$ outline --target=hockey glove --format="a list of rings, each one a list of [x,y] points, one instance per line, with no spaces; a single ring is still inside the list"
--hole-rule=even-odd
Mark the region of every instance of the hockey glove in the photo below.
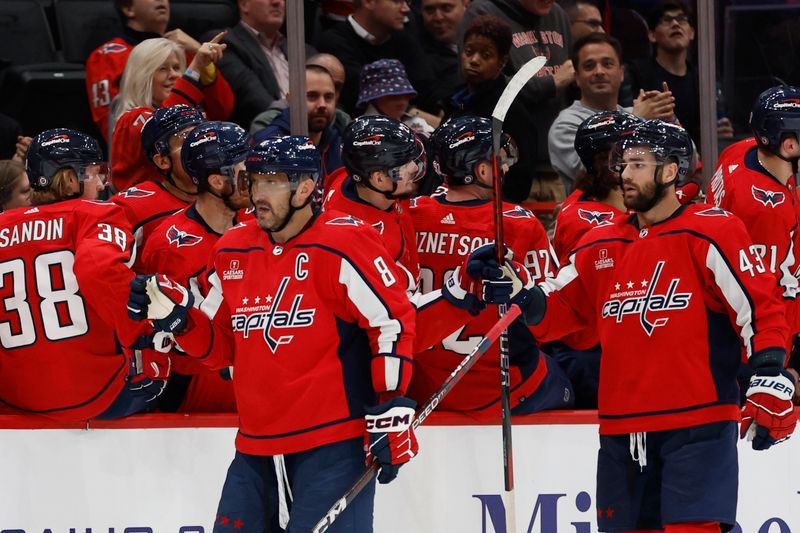
[[[752,442],[753,449],[758,450],[767,449],[773,445],[789,438],[794,430],[797,423],[797,418],[792,402],[795,386],[793,378],[788,371],[774,367],[764,367],[756,370],[756,374],[751,377],[742,414],[740,437]]]
[[[194,298],[190,291],[178,284],[173,282],[165,276],[156,274],[149,276],[137,276],[131,283],[131,290],[129,295],[128,310],[129,316],[135,320],[143,320],[142,315],[151,320],[156,331],[178,334],[184,330],[188,322],[188,310],[192,307]]]
[[[134,349],[129,362],[129,374],[127,380],[127,387],[134,395],[144,397],[145,403],[152,402],[162,393],[166,386],[171,372],[171,358],[166,354],[153,350],[152,340],[155,335],[149,335],[150,345]],[[155,336],[163,335],[156,332]],[[134,346],[140,345],[139,340]],[[146,338],[140,336],[140,340]]]
[[[502,268],[504,276],[502,280],[510,285],[509,297],[503,301],[487,301],[487,303],[508,303],[518,305],[523,312],[526,324],[535,325],[542,321],[546,308],[546,298],[544,292],[534,284],[530,273],[525,266],[511,259],[507,259]],[[484,284],[494,284],[498,281],[488,280]]]
[[[389,483],[396,477],[400,467],[416,455],[418,451],[418,443],[412,425],[415,414],[416,401],[403,397],[396,397],[377,406],[366,408],[366,425],[365,448],[367,452],[366,460],[368,465],[372,462],[373,458],[379,462],[381,467],[377,480],[382,484]]]
[[[476,314],[483,310],[486,303],[504,303],[508,301],[512,288],[510,280],[504,278],[504,274],[497,262],[493,244],[488,244],[475,249],[467,258],[463,266],[457,267],[442,289],[442,294],[450,303],[471,313]]]

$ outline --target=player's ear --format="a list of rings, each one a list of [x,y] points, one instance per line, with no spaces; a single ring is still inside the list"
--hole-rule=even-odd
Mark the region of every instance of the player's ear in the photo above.
[[[153,156],[153,162],[159,170],[170,172],[172,169],[172,163],[169,155],[157,154]]]
[[[302,179],[298,184],[298,186],[291,200],[293,204],[298,204],[295,206],[300,206],[304,205],[306,201],[313,193],[315,188],[313,179],[308,178],[306,179]]]
[[[663,165],[660,180],[661,184],[665,184],[674,182],[677,177],[678,170],[678,166],[677,162],[670,160]]]

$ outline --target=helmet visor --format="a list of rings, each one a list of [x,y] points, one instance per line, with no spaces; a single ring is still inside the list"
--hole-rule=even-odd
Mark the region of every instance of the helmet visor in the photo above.
[[[609,155],[609,169],[614,172],[621,174],[627,168],[638,170],[663,164],[664,160],[663,153],[660,149],[649,145],[638,144],[624,140],[619,142],[615,143]]]
[[[92,180],[97,180],[103,185],[107,184],[110,179],[110,169],[107,163],[103,161],[103,162],[92,163],[83,165],[77,168],[74,168],[76,172],[78,180],[81,182]]]

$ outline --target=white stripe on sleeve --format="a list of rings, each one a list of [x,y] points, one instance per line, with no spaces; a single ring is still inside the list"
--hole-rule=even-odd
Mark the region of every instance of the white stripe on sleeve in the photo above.
[[[562,266],[555,278],[548,278],[546,279],[538,285],[543,291],[547,295],[555,291],[560,290],[573,281],[578,277],[578,273],[572,261],[574,258],[574,254],[570,258],[570,262]]]
[[[347,297],[356,307],[361,315],[366,318],[370,326],[374,328],[379,328],[380,333],[378,337],[378,353],[393,354],[393,344],[397,342],[402,329],[400,322],[396,319],[390,317],[388,310],[361,275],[347,259],[341,258],[338,282],[347,287]]]
[[[208,294],[202,302],[199,307],[201,311],[213,320],[218,311],[223,299],[223,295],[221,283],[216,271],[214,271],[208,277],[211,286]]]
[[[741,337],[745,345],[748,359],[752,354],[753,320],[753,311],[747,295],[738,281],[737,277],[714,244],[709,244],[706,260],[706,266],[714,275],[715,280],[725,299],[736,314],[736,323],[741,329]]]

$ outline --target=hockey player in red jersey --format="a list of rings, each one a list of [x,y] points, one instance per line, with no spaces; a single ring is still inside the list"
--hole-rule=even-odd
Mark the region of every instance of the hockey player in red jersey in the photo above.
[[[123,302],[127,299],[128,285],[135,275],[128,267],[134,246],[127,221],[121,209],[113,204],[80,199],[85,184],[107,171],[97,140],[70,129],[53,129],[34,137],[27,154],[27,170],[33,190],[33,206],[0,213],[0,297],[5,303],[0,309],[0,402],[14,409],[66,421],[119,417],[147,408],[163,387],[163,380],[153,380],[157,372],[148,375],[140,373],[141,361],[129,360],[119,349],[117,345],[143,347],[150,345],[145,337],[151,330],[129,319]]]
[[[743,140],[728,149],[721,159],[709,186],[708,196],[716,205],[733,213],[744,222],[760,260],[774,277],[774,282],[786,305],[786,314],[791,336],[797,334],[800,329],[797,270],[800,266],[798,225],[800,221],[800,201],[794,176],[800,156],[800,87],[781,86],[766,90],[757,98],[752,110],[750,124],[756,140]],[[786,346],[791,346],[791,337],[787,337]]]
[[[244,169],[244,162],[249,146],[247,133],[237,125],[225,122],[206,122],[194,128],[185,138],[181,152],[182,166],[198,188],[197,200],[189,207],[165,219],[152,234],[142,252],[142,271],[163,274],[193,291],[198,306],[204,294],[199,285],[212,254],[213,247],[222,235],[235,224],[237,211],[250,205],[249,196],[237,187],[236,173]],[[193,412],[232,412],[236,410],[232,384],[227,370],[210,370],[199,362],[176,349],[172,353],[172,373],[168,386],[159,400],[159,406],[166,411]],[[225,371],[225,380],[219,373]]]
[[[129,57],[120,92],[114,105],[115,113],[111,118],[113,134],[110,145],[113,186],[120,191],[143,181],[152,180],[157,181],[159,177],[146,162],[145,154],[140,148],[143,125],[155,109],[181,104],[204,109],[209,120],[225,120],[231,115],[234,97],[229,85],[214,66],[221,58],[226,45],[218,42],[225,34],[220,32],[213,40],[203,44],[186,69],[182,47],[166,39],[149,39],[136,46]]]
[[[576,179],[575,190],[570,197],[571,202],[565,202],[557,216],[553,243],[560,264],[568,263],[570,254],[581,237],[590,230],[610,225],[626,215],[619,175],[608,167],[609,153],[613,145],[625,135],[629,134],[642,120],[625,112],[603,111],[588,118],[578,127],[574,143],[575,149],[585,169]],[[600,362],[600,348],[596,330],[593,325],[549,344],[550,353],[568,375],[575,391],[575,404],[577,408],[597,408]]]
[[[410,210],[416,234],[423,294],[442,288],[452,273],[462,265],[473,249],[494,243],[494,212],[492,198],[492,140],[490,119],[464,116],[449,120],[434,132],[431,141],[436,150],[430,155],[434,166],[447,184],[447,194],[435,197],[417,197],[412,200]],[[572,387],[563,372],[550,357],[540,352],[527,326],[520,319],[509,327],[511,366],[511,405],[514,413],[529,413],[548,408],[569,408],[573,402]],[[497,309],[485,309],[467,324],[451,331],[447,337],[427,350],[415,353],[415,365],[409,395],[420,403],[425,401],[497,321]],[[557,271],[557,263],[542,225],[532,213],[515,204],[503,204],[504,232],[506,244],[540,282]],[[440,404],[444,410],[498,412],[500,389],[498,385],[499,349],[493,345]],[[506,135],[501,155],[508,167],[515,163],[515,146]]]
[[[553,243],[559,262],[566,263],[569,253],[584,233],[593,228],[609,225],[627,212],[623,202],[619,176],[609,169],[608,158],[610,149],[624,134],[628,133],[641,122],[639,118],[624,112],[608,111],[595,114],[588,118],[578,127],[574,143],[575,149],[586,171],[576,180],[574,201],[564,205],[557,215]]]
[[[153,167],[163,176],[163,182],[148,181],[129,188],[112,197],[113,202],[122,206],[129,221],[139,250],[141,251],[153,230],[168,216],[189,206],[197,194],[197,187],[182,165],[181,156],[183,141],[192,129],[203,122],[202,114],[195,108],[184,105],[178,105],[158,109],[146,122],[141,138],[142,149]],[[135,261],[132,269],[143,274],[140,255]]]
[[[357,117],[344,131],[342,143],[342,160],[345,166],[331,175],[322,207],[348,213],[374,227],[380,235],[390,255],[403,274],[401,281],[418,313],[414,350],[418,353],[439,342],[446,336],[472,319],[484,306],[479,296],[445,288],[423,294],[418,284],[419,268],[415,234],[409,210],[409,199],[416,194],[418,184],[425,174],[427,162],[424,147],[415,134],[404,124],[391,118],[379,115]],[[457,284],[472,285],[465,273]]]
[[[787,327],[773,280],[754,248],[743,223],[725,210],[702,204],[680,206],[673,185],[690,166],[692,144],[684,129],[658,121],[647,121],[615,146],[611,162],[621,174],[625,206],[637,213],[585,234],[555,279],[536,286],[525,284],[526,273],[519,264],[505,268],[519,291],[514,297],[538,338],[558,337],[592,320],[596,321],[603,350],[598,415],[600,422],[597,498],[598,530],[611,532],[653,530],[688,533],[728,531],[735,523],[738,477],[737,454],[738,388],[736,377],[743,348],[755,373],[749,384],[740,435],[751,437],[753,449],[764,449],[791,436],[798,420],[790,401],[796,384],[783,368]]]
[[[191,308],[189,295],[157,277],[141,278],[132,286],[130,306],[143,319],[147,309],[157,328],[172,331],[184,351],[214,369],[234,364],[234,384],[240,419],[235,455],[223,490],[214,532],[224,532],[237,523],[243,531],[308,531],[364,470],[364,432],[367,427],[368,459],[374,456],[381,462],[380,482],[393,480],[400,465],[416,455],[417,446],[411,425],[415,403],[403,396],[411,376],[414,313],[398,280],[401,275],[373,230],[354,217],[340,212],[315,213],[310,203],[321,166],[318,152],[307,137],[288,137],[266,140],[250,149],[240,183],[256,207],[256,221],[226,231],[215,247],[207,275],[211,289],[199,309]],[[329,531],[372,531],[373,483],[348,506]]]

